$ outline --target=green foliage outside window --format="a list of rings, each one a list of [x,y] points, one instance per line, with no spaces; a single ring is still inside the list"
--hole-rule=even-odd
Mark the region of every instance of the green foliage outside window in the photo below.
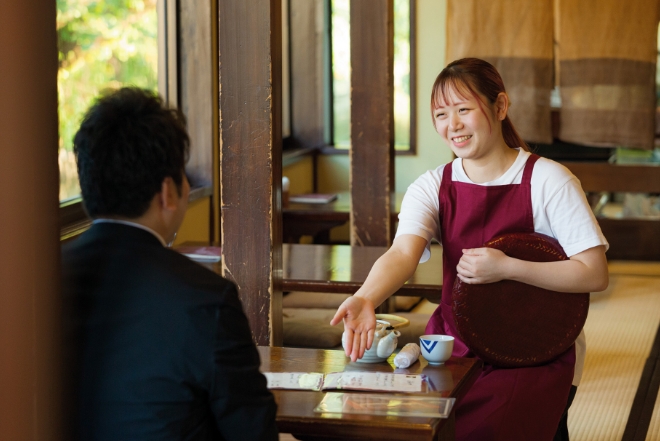
[[[156,0],[57,0],[57,27],[59,62],[58,77],[59,125],[60,201],[79,196],[75,159],[72,153],[72,140],[84,114],[95,98],[105,89],[132,85],[157,91],[157,73],[158,53]]]

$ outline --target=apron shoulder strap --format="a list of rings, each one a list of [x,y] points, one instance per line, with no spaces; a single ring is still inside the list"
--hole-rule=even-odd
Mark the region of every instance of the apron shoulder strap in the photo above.
[[[452,165],[453,161],[448,162],[444,168],[439,191],[438,195],[439,209],[439,221],[442,225],[443,209],[443,199],[446,199],[446,195],[447,195],[452,184]]]
[[[532,153],[528,159],[526,163],[523,171],[523,175],[521,184],[525,184],[529,185],[531,181],[532,172],[536,162],[540,157],[537,155]]]
[[[452,180],[452,170],[453,160],[445,165],[441,182],[441,191],[442,193],[442,188],[447,188],[451,186]]]

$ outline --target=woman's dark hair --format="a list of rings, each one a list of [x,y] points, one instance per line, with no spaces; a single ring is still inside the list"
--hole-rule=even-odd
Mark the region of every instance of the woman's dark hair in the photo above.
[[[129,87],[103,93],[87,112],[73,142],[83,200],[86,210],[92,218],[108,215],[136,218],[145,213],[153,197],[160,192],[163,179],[171,176],[180,193],[183,180],[184,167],[188,157],[189,143],[185,119],[179,110],[166,108],[157,93],[137,88]]]
[[[466,90],[476,98],[478,103],[482,102],[478,94],[483,95],[488,101],[490,105],[494,104],[499,94],[506,91],[501,77],[495,67],[486,61],[476,58],[464,58],[452,62],[443,69],[437,77],[433,86],[431,98],[431,112],[440,106],[440,101],[445,99],[450,89],[460,92]],[[515,129],[508,115],[502,122],[502,135],[507,146],[511,148],[521,148],[529,152],[528,146]]]

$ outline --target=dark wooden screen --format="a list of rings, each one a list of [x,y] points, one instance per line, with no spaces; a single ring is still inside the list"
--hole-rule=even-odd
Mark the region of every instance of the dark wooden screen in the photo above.
[[[350,181],[351,203],[351,245],[389,246],[391,242],[390,203],[391,193],[394,188],[394,136],[393,113],[393,0],[380,0],[374,1],[352,0],[350,4],[351,36],[351,143],[350,159],[351,167]]]
[[[220,113],[220,151],[221,173],[220,183],[223,250],[223,275],[235,282],[257,345],[278,345],[282,344],[281,287],[282,267],[281,252],[281,74],[281,0],[218,0],[218,32]]]

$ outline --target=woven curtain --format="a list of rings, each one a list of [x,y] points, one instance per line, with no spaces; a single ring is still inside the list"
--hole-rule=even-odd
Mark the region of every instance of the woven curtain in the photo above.
[[[554,85],[553,46],[553,0],[449,0],[447,26],[447,61],[468,57],[475,57],[485,59],[495,66],[502,77],[511,102],[509,115],[515,127],[527,142],[552,143],[550,108],[550,94]]]
[[[558,25],[558,47],[560,88],[562,101],[559,137],[565,141],[589,145],[618,146],[649,148],[653,147],[656,103],[655,90],[655,80],[657,56],[658,14],[658,0],[558,0],[559,4]]]

